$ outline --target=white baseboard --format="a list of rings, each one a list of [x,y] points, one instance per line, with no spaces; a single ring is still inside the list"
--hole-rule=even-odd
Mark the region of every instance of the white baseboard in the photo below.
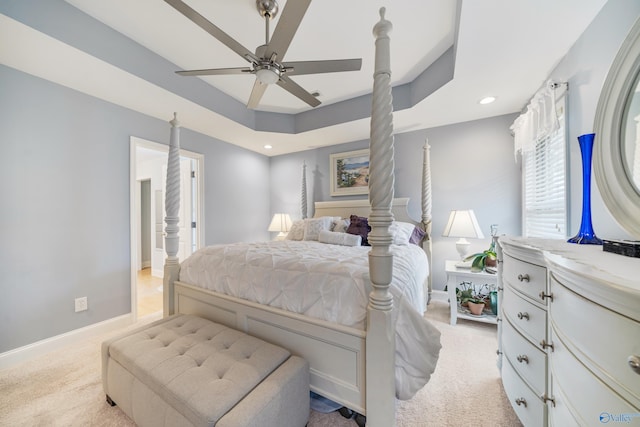
[[[432,290],[431,299],[439,301],[448,302],[449,297],[448,296],[448,292],[441,290]]]
[[[0,354],[0,369],[6,369],[21,363],[42,355],[102,334],[131,325],[133,321],[131,313],[120,316],[49,338],[8,351]]]

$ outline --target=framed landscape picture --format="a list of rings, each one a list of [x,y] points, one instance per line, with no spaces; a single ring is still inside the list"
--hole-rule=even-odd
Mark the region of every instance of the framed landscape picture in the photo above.
[[[330,196],[354,195],[368,194],[369,168],[369,149],[360,150],[333,154],[330,155]]]

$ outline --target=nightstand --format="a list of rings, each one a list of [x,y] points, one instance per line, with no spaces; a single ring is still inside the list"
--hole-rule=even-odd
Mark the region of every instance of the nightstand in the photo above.
[[[472,315],[463,308],[459,310],[456,297],[456,288],[463,282],[469,282],[477,286],[487,284],[494,290],[497,290],[497,274],[491,274],[484,271],[480,272],[473,272],[467,268],[458,268],[455,264],[459,261],[447,260],[445,269],[447,276],[447,287],[450,306],[450,324],[454,326],[459,318],[486,323],[497,324],[497,316],[490,314],[483,314],[479,316]]]

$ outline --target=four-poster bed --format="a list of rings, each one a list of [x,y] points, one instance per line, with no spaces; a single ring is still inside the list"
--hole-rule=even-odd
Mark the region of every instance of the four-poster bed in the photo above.
[[[407,210],[408,199],[394,199],[394,171],[393,134],[389,57],[389,36],[392,24],[384,20],[384,7],[380,11],[381,19],[374,28],[376,39],[376,59],[371,122],[369,200],[316,202],[314,218],[331,217],[348,218],[352,215],[366,217],[371,228],[367,238],[371,246],[364,276],[366,283],[363,288],[372,292],[362,295],[364,325],[358,326],[337,323],[207,289],[183,279],[189,277],[186,266],[182,272],[177,256],[177,218],[179,194],[178,125],[176,118],[172,121],[171,143],[167,176],[166,205],[166,245],[167,256],[164,275],[164,316],[176,313],[194,314],[243,331],[288,349],[310,361],[311,390],[365,415],[370,426],[385,426],[394,424],[396,395],[407,398],[426,383],[435,367],[440,347],[439,332],[424,319],[398,288],[405,279],[398,279],[394,271],[394,253],[398,253],[391,230],[395,226],[394,220],[420,226],[427,233],[422,245],[430,262],[431,207],[428,144],[424,150],[422,205],[422,217],[420,223],[410,219]],[[302,217],[306,217],[306,179],[303,171],[303,186]],[[409,392],[399,391],[399,377],[408,378]],[[410,356],[417,356],[417,360],[405,362]],[[410,332],[403,334],[398,333],[402,328]],[[184,264],[191,265],[191,257]],[[429,280],[427,295],[431,289]],[[293,243],[277,242],[284,245]]]

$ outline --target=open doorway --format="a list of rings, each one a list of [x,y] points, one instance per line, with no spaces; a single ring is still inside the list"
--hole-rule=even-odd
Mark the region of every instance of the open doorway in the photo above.
[[[168,146],[137,138],[131,136],[131,277],[132,313],[135,319],[161,313],[163,300],[163,268],[166,255],[164,251],[164,198],[168,152]],[[178,255],[181,261],[187,257],[204,242],[204,232],[202,221],[202,184],[203,156],[199,154],[181,150],[181,197],[179,214],[180,220],[180,249]]]
[[[136,275],[136,281],[137,313],[138,317],[144,317],[160,311],[162,308],[163,299],[162,278],[152,275],[152,238],[153,218],[151,210],[152,206],[151,183],[151,178],[137,180],[140,186],[140,225],[138,233],[140,241],[139,248],[140,265]],[[137,161],[140,165],[144,162],[142,153],[138,151]]]

